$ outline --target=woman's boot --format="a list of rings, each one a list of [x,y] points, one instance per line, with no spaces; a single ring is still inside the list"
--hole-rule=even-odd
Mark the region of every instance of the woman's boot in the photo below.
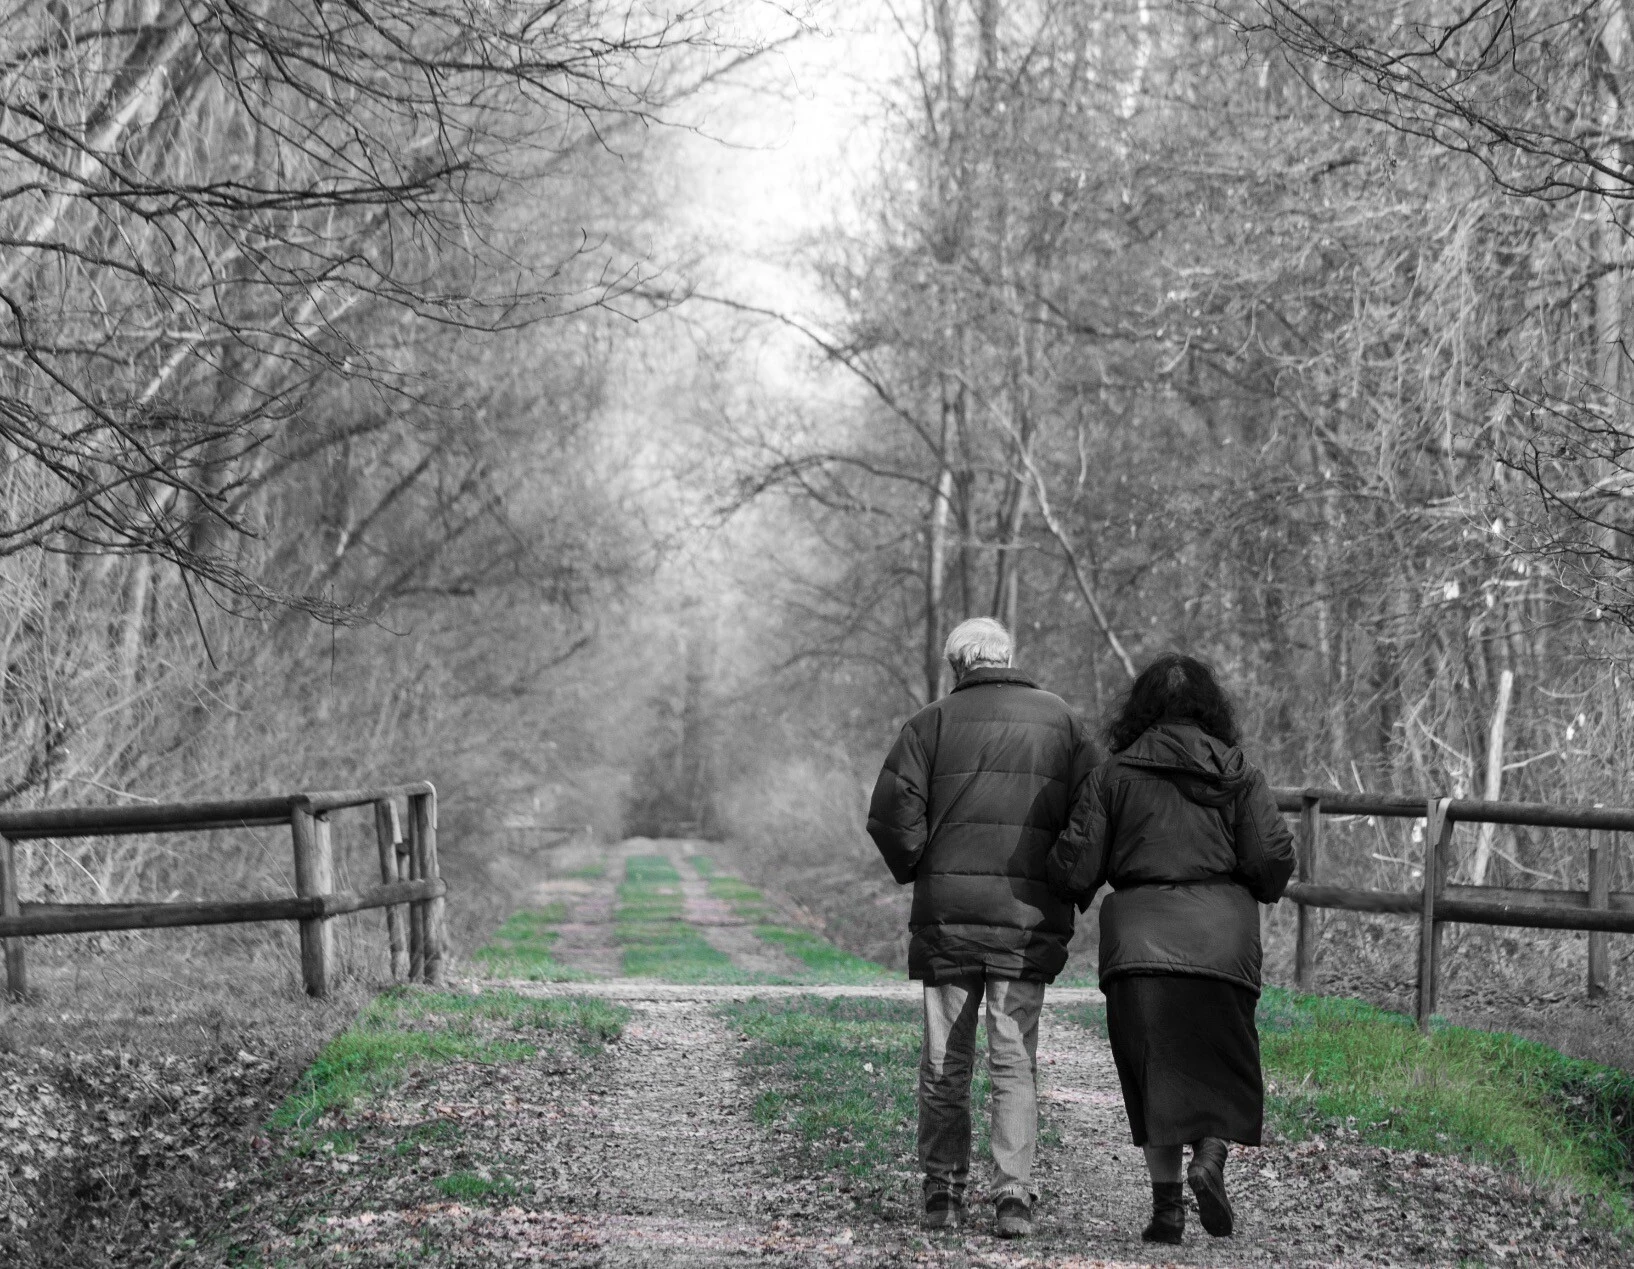
[[[1228,1144],[1219,1138],[1205,1137],[1194,1146],[1192,1159],[1187,1171],[1187,1181],[1198,1202],[1200,1220],[1206,1232],[1215,1237],[1232,1235],[1233,1230],[1233,1212],[1225,1191],[1223,1172],[1228,1152]]]
[[[1184,1188],[1180,1182],[1157,1182],[1152,1182],[1153,1212],[1151,1220],[1142,1235],[1143,1241],[1176,1244],[1182,1243],[1185,1214]]]

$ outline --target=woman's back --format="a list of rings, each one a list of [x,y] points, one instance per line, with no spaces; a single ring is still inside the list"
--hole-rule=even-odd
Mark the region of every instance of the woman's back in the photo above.
[[[1105,775],[1109,837],[1106,880],[1119,889],[1144,883],[1195,881],[1234,873],[1237,860],[1230,817],[1234,804],[1250,778],[1241,750],[1223,743],[1187,721],[1172,721],[1152,726],[1129,748],[1110,760]]]

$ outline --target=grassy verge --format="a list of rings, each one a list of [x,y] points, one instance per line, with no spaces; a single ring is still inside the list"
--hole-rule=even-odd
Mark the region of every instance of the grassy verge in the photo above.
[[[765,921],[770,909],[761,892],[739,878],[718,874],[710,875],[699,866],[708,862],[705,857],[697,856],[690,861],[707,880],[708,893],[712,898],[729,903],[737,916],[750,923],[760,923]]]
[[[267,1124],[266,1134],[253,1147],[261,1162],[213,1187],[220,1209],[204,1237],[186,1237],[161,1262],[175,1266],[440,1263],[469,1263],[458,1247],[440,1245],[437,1233],[374,1217],[453,1201],[466,1206],[528,1203],[562,1183],[561,1172],[538,1150],[556,1101],[582,1100],[586,1090],[605,1086],[606,1045],[619,1036],[629,1011],[601,999],[531,999],[502,989],[472,995],[399,988],[378,998],[324,1050]],[[525,1061],[531,1069],[494,1070],[494,1064]]]
[[[753,926],[757,938],[805,965],[805,971],[789,981],[836,984],[857,984],[897,979],[892,970],[839,948],[815,932],[773,924],[766,919],[773,912],[761,891],[738,878],[721,872],[708,856],[695,855],[688,858],[689,864],[708,885],[708,892],[712,898],[728,903],[736,916]]]
[[[1267,987],[1257,1010],[1270,1125],[1293,1140],[1326,1134],[1405,1150],[1466,1154],[1547,1181],[1561,1182],[1604,1201],[1615,1224],[1630,1225],[1634,1158],[1634,1075],[1567,1057],[1540,1044],[1511,1035],[1443,1025],[1423,1036],[1410,1019],[1354,1000],[1302,995]],[[1104,1007],[1085,1006],[1065,1012],[1072,1020],[1105,1036]]]
[[[1510,1035],[1445,1025],[1423,1036],[1409,1019],[1353,1000],[1298,995],[1268,987],[1259,1007],[1264,1067],[1270,1083],[1268,1107],[1279,1129],[1293,1138],[1329,1131],[1403,1149],[1465,1153],[1548,1180],[1560,1181],[1606,1200],[1620,1224],[1628,1224],[1631,1156],[1634,1152],[1634,1075],[1567,1057],[1541,1044]]]
[[[749,978],[735,968],[729,956],[710,945],[696,928],[685,921],[680,875],[665,857],[657,856],[633,856],[626,861],[625,879],[619,887],[615,937],[623,949],[623,972],[630,977],[660,978],[674,983],[746,982]]]
[[[754,1112],[760,1124],[792,1135],[812,1165],[876,1208],[918,1209],[918,1175],[915,1155],[916,1091],[921,1025],[918,1005],[901,1001],[802,997],[782,1000],[752,1000],[720,1006],[719,1014],[747,1040],[738,1056],[759,1088]],[[971,1093],[979,1127],[978,1151],[986,1149],[985,1111],[990,1085],[985,1069],[979,1062]],[[985,1051],[985,1038],[978,1034],[978,1052]]]
[[[488,977],[545,982],[586,981],[595,976],[556,962],[552,949],[559,936],[554,927],[566,919],[567,910],[565,902],[557,901],[539,909],[526,909],[513,913],[493,935],[489,943],[476,951],[472,958]]]
[[[352,1026],[329,1042],[269,1119],[269,1130],[298,1134],[316,1127],[330,1112],[343,1111],[398,1084],[411,1070],[453,1061],[488,1063],[523,1060],[535,1055],[544,1040],[566,1041],[597,1050],[618,1035],[629,1012],[599,999],[529,999],[504,990],[467,995],[394,989],[373,1000]],[[294,1139],[292,1147],[311,1143]]]
[[[809,981],[834,984],[861,984],[897,980],[899,975],[886,967],[843,950],[811,931],[763,924],[755,925],[755,933],[761,940],[778,948],[805,965]]]

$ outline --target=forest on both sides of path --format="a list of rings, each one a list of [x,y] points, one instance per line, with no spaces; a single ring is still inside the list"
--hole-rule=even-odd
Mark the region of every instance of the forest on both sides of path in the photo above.
[[[1278,783],[1624,803],[1631,545],[1627,524],[1630,17],[1620,2],[1278,4],[1277,0],[926,0],[921,4],[537,4],[476,12],[435,0],[326,12],[149,3],[20,6],[5,32],[0,174],[5,319],[0,538],[0,806],[180,798],[430,777],[442,791],[449,869],[487,920],[505,901],[494,859],[526,823],[731,837],[751,870],[820,911],[853,948],[897,956],[902,905],[860,831],[866,790],[900,721],[947,687],[939,644],[963,616],[997,614],[1017,631],[1021,664],[1098,725],[1141,660],[1173,646],[1212,659],[1238,696],[1250,751]],[[286,845],[270,838],[246,851],[93,841],[21,847],[25,897],[74,901],[282,889]],[[1581,838],[1510,829],[1458,842],[1460,879],[1582,887]],[[1423,834],[1410,822],[1335,826],[1332,880],[1410,889]],[[1468,961],[1575,966],[1576,944],[1557,938],[1471,944]],[[1634,889],[1625,852],[1612,887]]]

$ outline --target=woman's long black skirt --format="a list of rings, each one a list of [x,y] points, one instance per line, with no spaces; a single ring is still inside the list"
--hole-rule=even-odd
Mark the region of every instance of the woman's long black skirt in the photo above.
[[[1178,1146],[1211,1136],[1249,1145],[1260,1145],[1263,1119],[1263,1087],[1255,1015],[1256,997],[1249,989],[1214,978],[1172,975],[1123,975],[1104,985],[1108,1031],[1135,1145]]]

